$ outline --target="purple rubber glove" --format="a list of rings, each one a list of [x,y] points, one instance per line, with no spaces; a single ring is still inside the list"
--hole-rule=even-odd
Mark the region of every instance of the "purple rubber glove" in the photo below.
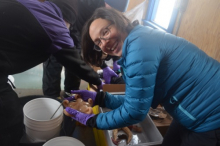
[[[94,102],[97,94],[97,93],[92,91],[84,90],[71,90],[71,93],[76,94],[82,95],[81,96],[81,98],[85,101],[87,102],[90,97]]]
[[[103,85],[106,83],[102,82],[101,85],[97,86],[99,90],[102,89],[103,89]]]
[[[71,96],[63,99],[66,100],[70,101],[75,100],[75,96]]]
[[[90,118],[96,116],[93,114],[86,114],[78,111],[69,107],[66,107],[65,109],[68,113],[72,115],[74,117],[70,117],[73,119],[85,125],[86,125],[87,120],[90,119]]]
[[[114,61],[113,64],[113,69],[115,72],[120,70],[120,65],[117,64],[117,61]]]
[[[114,77],[118,77],[118,75],[109,67],[105,67],[103,70],[103,77],[105,81],[106,84],[110,84],[111,78]]]

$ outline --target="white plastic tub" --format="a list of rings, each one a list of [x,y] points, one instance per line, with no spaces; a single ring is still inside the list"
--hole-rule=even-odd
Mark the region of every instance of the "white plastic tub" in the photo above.
[[[49,139],[59,136],[62,120],[63,122],[63,107],[59,105],[61,105],[61,103],[53,99],[49,98],[38,98],[30,101],[25,104],[23,108],[24,116],[24,122],[26,134],[27,134],[31,141],[35,142],[51,140]],[[55,112],[56,112],[52,119],[50,119]]]
[[[85,146],[82,142],[72,137],[62,136],[61,137],[57,137],[50,140],[46,142],[43,146]]]

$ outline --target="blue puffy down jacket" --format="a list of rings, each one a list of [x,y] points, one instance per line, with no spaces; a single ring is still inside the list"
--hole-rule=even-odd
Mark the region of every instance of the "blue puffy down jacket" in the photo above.
[[[176,121],[178,121],[187,128],[196,132],[203,132],[219,128],[220,126],[220,63],[207,55],[201,50],[191,43],[182,38],[177,37],[173,35],[158,30],[143,26],[136,26],[129,34],[125,41],[124,40],[122,58],[117,62],[123,69],[123,75],[126,85],[126,91],[124,96],[120,95],[116,95],[106,94],[105,103],[107,108],[114,109],[107,113],[103,113],[99,114],[96,121],[99,129],[110,129],[127,126],[142,121],[146,116],[150,107],[156,108],[160,102]]]

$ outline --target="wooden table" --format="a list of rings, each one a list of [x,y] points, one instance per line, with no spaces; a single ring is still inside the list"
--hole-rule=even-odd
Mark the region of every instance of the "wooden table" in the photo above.
[[[162,118],[158,118],[154,117],[151,116],[151,118],[153,121],[156,127],[157,127],[163,137],[166,133],[166,132],[168,129],[172,121],[172,117],[166,112],[167,113],[167,117],[163,119]],[[160,105],[159,107],[161,107]]]

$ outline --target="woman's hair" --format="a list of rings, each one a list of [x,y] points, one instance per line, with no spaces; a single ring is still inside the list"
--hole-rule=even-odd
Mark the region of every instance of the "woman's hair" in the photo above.
[[[121,31],[122,32],[129,33],[133,28],[133,26],[129,20],[120,12],[112,8],[98,8],[93,14],[91,17],[86,23],[83,29],[82,34],[82,42],[81,40],[82,45],[83,57],[86,63],[91,64],[89,65],[101,66],[103,61],[102,57],[103,53],[102,51],[98,52],[98,51],[93,50],[94,44],[89,34],[89,30],[91,23],[95,20],[99,18],[104,19],[115,25],[117,29]]]

